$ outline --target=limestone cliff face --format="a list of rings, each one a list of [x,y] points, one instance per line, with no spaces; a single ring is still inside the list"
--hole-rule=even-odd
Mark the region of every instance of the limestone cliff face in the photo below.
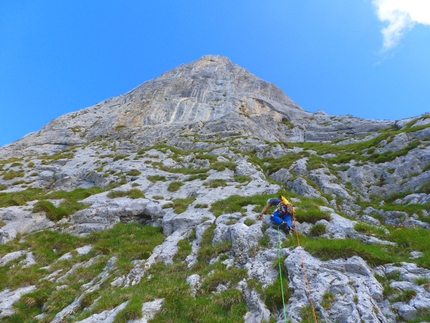
[[[394,122],[387,121],[365,120],[347,116],[334,118],[322,112],[314,113],[306,112],[296,104],[277,86],[261,79],[239,66],[232,63],[228,58],[215,55],[207,55],[195,61],[175,68],[152,80],[146,82],[127,93],[104,101],[90,107],[64,115],[47,124],[43,129],[27,136],[2,150],[0,156],[4,157],[8,154],[39,153],[47,149],[54,150],[87,142],[98,138],[129,139],[147,146],[165,140],[174,145],[181,144],[186,136],[198,139],[214,139],[238,135],[247,135],[270,141],[293,141],[332,140],[376,131]]]

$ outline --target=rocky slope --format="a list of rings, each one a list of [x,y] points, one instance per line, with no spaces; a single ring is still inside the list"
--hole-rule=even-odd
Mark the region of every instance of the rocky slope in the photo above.
[[[274,85],[260,79],[224,57],[210,55],[173,69],[125,94],[53,120],[42,129],[0,149],[0,319],[5,322],[283,322],[417,322],[430,321],[430,215],[430,114],[397,121],[373,120],[306,112]],[[295,233],[287,237],[270,224],[268,213],[261,222],[255,219],[268,197],[284,194],[296,205]]]

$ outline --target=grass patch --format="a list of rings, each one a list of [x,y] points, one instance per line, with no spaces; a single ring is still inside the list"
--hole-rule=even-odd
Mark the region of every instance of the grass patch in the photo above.
[[[310,235],[313,236],[320,236],[326,233],[326,226],[323,224],[321,223],[317,223],[319,224],[314,224],[310,229]]]
[[[217,201],[212,203],[210,211],[217,217],[222,214],[226,214],[238,212],[245,214],[243,207],[252,204],[260,204],[264,206],[267,200],[267,196],[256,196],[248,197],[237,195],[232,195],[226,199]]]
[[[206,180],[209,175],[205,173],[200,173],[198,174],[194,174],[189,176],[186,180],[187,181],[200,180]]]
[[[147,179],[154,183],[158,181],[165,181],[167,180],[165,176],[159,175],[154,175],[150,176],[152,175],[148,176],[147,175]]]
[[[137,176],[141,175],[141,172],[140,171],[136,169],[131,169],[133,170],[129,170],[126,174],[130,176]]]
[[[186,198],[172,199],[174,211],[177,215],[178,214],[185,212],[188,207],[191,203],[195,201],[195,197],[190,197]]]
[[[222,179],[216,179],[206,182],[204,182],[203,185],[210,188],[214,188],[223,187],[227,186],[227,184],[226,180]]]
[[[170,192],[175,192],[179,190],[184,184],[183,182],[175,181],[170,183],[167,189]]]
[[[386,231],[382,228],[367,224],[365,223],[359,222],[354,225],[354,229],[358,232],[375,236],[383,238],[387,236]]]
[[[143,192],[140,190],[135,188],[127,191],[111,191],[106,195],[110,198],[128,197],[134,199],[141,198],[145,198],[145,196]]]
[[[399,262],[404,259],[397,254],[398,250],[396,247],[379,244],[365,244],[357,240],[351,239],[337,239],[311,238],[304,236],[300,236],[301,245],[309,252],[322,260],[336,259],[341,258],[346,259],[355,256],[361,256],[369,265],[374,266],[381,265],[392,262]],[[287,240],[282,243],[286,246],[293,246],[295,242]]]
[[[250,226],[256,223],[256,220],[249,218],[248,218],[244,220],[244,224],[248,226]]]
[[[45,213],[46,217],[52,221],[56,222],[60,220],[65,217],[67,217],[76,212],[87,207],[87,205],[74,201],[72,202],[68,201],[64,201],[57,207],[50,201],[43,200],[35,203],[32,212],[35,213],[41,212]]]
[[[3,174],[3,179],[6,180],[11,180],[18,177],[24,177],[24,171],[22,170],[17,171],[13,170],[9,170]]]

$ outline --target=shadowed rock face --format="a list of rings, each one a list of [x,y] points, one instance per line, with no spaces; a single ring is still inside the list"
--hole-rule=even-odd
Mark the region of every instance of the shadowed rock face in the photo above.
[[[245,69],[232,63],[228,58],[215,55],[207,55],[195,61],[175,68],[152,80],[146,82],[127,93],[104,101],[90,107],[64,115],[52,121],[39,131],[31,134],[8,146],[0,152],[0,156],[14,155],[28,152],[39,153],[61,149],[68,146],[78,145],[97,138],[116,139],[130,139],[142,146],[149,146],[161,141],[167,141],[172,145],[180,145],[189,137],[202,140],[222,138],[239,135],[253,136],[266,141],[328,141],[376,131],[393,123],[386,121],[366,120],[347,116],[334,118],[322,112],[312,113],[305,111],[286,96],[284,92],[275,85],[265,81],[250,73]]]

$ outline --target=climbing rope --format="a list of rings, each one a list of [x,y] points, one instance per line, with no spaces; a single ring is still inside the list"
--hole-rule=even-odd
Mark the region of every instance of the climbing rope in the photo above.
[[[296,219],[294,215],[293,215],[295,234],[296,232],[296,237],[299,249],[299,253],[302,266],[304,274],[305,283],[307,287],[310,305],[311,305],[313,316],[315,323],[318,323],[317,317],[316,315],[312,297],[308,279],[306,269],[303,258],[301,244],[300,246],[300,241],[297,228]]]
[[[278,242],[279,240],[278,249],[278,262],[280,281],[280,286],[281,290],[283,307],[284,317],[284,322],[286,323],[286,309],[284,296],[284,292],[282,274],[281,262],[280,258],[281,242],[280,229],[278,225]]]

